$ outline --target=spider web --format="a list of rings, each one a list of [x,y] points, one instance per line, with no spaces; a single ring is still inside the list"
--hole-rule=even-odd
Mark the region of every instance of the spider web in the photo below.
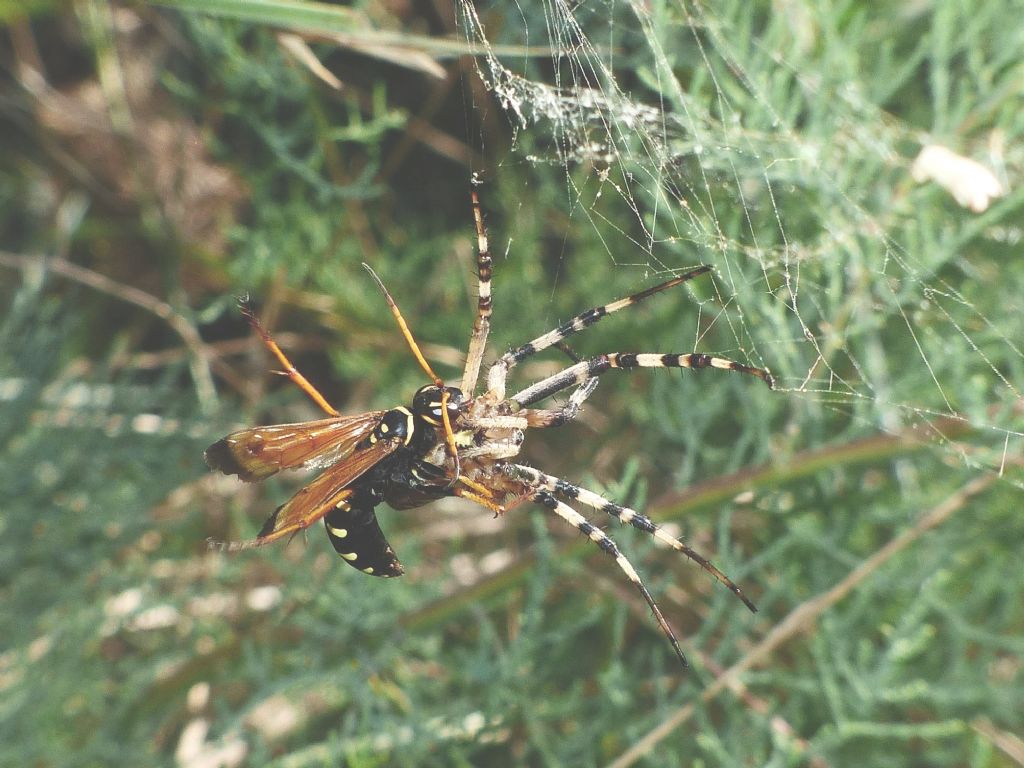
[[[517,132],[512,161],[564,174],[566,203],[575,226],[599,228],[601,247],[590,268],[640,266],[661,274],[702,262],[715,265],[717,295],[702,304],[702,329],[693,343],[772,370],[793,423],[811,424],[825,413],[849,430],[921,437],[963,465],[1004,472],[1007,457],[1020,449],[1020,294],[1001,284],[991,258],[1018,235],[996,224],[1013,196],[983,214],[958,208],[940,187],[914,183],[910,163],[928,137],[879,105],[893,95],[871,79],[870,66],[833,75],[811,58],[826,44],[843,53],[842,35],[829,18],[786,4],[786,12],[758,17],[743,5],[709,7],[683,0],[647,4],[611,2],[516,4],[517,14],[482,16],[469,0],[459,0],[464,35],[481,51],[477,69]],[[971,136],[974,157],[999,162],[983,136]],[[496,44],[524,46],[521,59],[495,55]],[[703,334],[725,341],[729,349],[709,348]],[[542,47],[548,56],[526,55]]]

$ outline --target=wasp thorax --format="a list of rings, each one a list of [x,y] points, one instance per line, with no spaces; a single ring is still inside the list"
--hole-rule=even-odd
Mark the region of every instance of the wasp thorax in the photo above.
[[[400,439],[407,444],[414,432],[413,414],[407,409],[403,408],[395,408],[385,413],[371,435],[370,443],[385,439],[391,440]]]

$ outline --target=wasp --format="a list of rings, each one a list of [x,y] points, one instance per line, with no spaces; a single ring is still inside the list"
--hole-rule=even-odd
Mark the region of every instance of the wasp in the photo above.
[[[273,512],[253,540],[218,545],[230,551],[260,546],[289,537],[323,519],[328,537],[338,554],[352,566],[369,575],[393,578],[405,571],[380,528],[374,509],[383,502],[398,510],[420,506],[444,496],[462,496],[500,512],[504,510],[492,500],[493,494],[458,473],[458,455],[452,425],[466,402],[460,388],[445,386],[426,362],[393,299],[372,269],[364,265],[378,284],[415,356],[433,382],[418,389],[410,405],[343,417],[293,365],[245,302],[240,302],[244,317],[284,368],[283,372],[329,416],[306,422],[255,427],[234,432],[212,444],[203,454],[209,468],[251,482],[259,482],[283,470],[301,468],[323,471],[320,475]],[[443,446],[452,462],[427,461],[425,457]]]

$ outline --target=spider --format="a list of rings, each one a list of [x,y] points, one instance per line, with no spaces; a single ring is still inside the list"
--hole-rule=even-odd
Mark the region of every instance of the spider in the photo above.
[[[715,368],[756,376],[771,388],[774,384],[770,371],[702,353],[608,353],[581,360],[563,344],[565,339],[606,317],[711,271],[703,265],[662,283],[604,305],[588,309],[568,321],[499,357],[488,369],[485,392],[476,394],[492,319],[492,260],[478,197],[474,190],[471,196],[477,243],[478,301],[460,387],[448,386],[430,369],[389,292],[369,267],[414,355],[433,383],[418,390],[410,406],[343,418],[294,367],[250,311],[245,314],[266,345],[285,367],[285,373],[329,415],[320,421],[255,428],[233,433],[210,447],[205,454],[210,467],[248,481],[260,480],[282,469],[303,466],[325,471],[273,513],[254,540],[226,545],[230,549],[262,545],[305,529],[321,518],[337,552],[352,566],[374,576],[398,576],[404,571],[378,525],[374,510],[382,501],[397,509],[413,508],[446,496],[458,496],[481,504],[499,515],[528,500],[557,515],[609,555],[641,594],[683,666],[688,664],[675,634],[632,564],[603,530],[588,520],[568,502],[588,507],[649,534],[688,557],[732,591],[753,612],[756,608],[739,587],[712,563],[635,510],[608,500],[596,493],[513,460],[519,455],[528,430],[558,427],[572,422],[604,373],[614,369],[655,368]],[[573,364],[507,397],[509,374],[520,362],[550,347],[562,348]],[[565,390],[572,390],[566,403],[557,409],[530,407]]]

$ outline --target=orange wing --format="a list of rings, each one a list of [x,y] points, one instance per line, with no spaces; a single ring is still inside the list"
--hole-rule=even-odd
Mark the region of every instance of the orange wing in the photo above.
[[[356,444],[370,433],[384,415],[385,411],[373,411],[350,417],[335,417],[302,423],[264,426],[234,432],[210,446],[203,455],[209,467],[225,474],[234,474],[248,482],[263,480],[281,470],[295,467],[325,468],[342,462],[354,451]]]
[[[393,453],[403,443],[400,438],[379,440],[354,450],[342,461],[327,469],[318,477],[300,490],[288,501],[277,509],[265,523],[255,539],[241,542],[230,542],[223,546],[230,551],[264,545],[307,528],[351,497],[355,491],[350,487],[357,479]]]

